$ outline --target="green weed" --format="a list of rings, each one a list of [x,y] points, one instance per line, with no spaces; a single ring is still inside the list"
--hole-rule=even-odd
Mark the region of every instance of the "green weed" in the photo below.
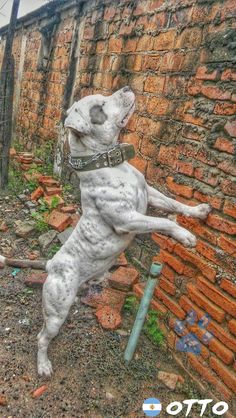
[[[157,345],[161,345],[163,343],[164,339],[164,335],[158,325],[158,312],[154,310],[149,310],[147,316],[144,328],[145,333],[146,333],[153,343]]]
[[[51,258],[58,252],[61,247],[59,244],[53,244],[50,248],[48,252],[49,259],[50,258]]]
[[[136,297],[137,296],[131,295],[126,297],[124,307],[125,311],[132,313],[136,313],[138,309],[139,303]]]
[[[34,212],[30,215],[34,218],[35,222],[35,229],[39,232],[41,233],[46,232],[49,230],[49,226],[45,220],[44,215],[42,213],[36,212]]]

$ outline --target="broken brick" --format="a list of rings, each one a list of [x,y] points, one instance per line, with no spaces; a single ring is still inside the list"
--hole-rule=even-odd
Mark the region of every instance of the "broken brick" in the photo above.
[[[58,230],[56,231],[61,232],[64,231],[70,224],[71,226],[72,221],[71,217],[56,210],[53,210],[49,217],[48,222],[48,223],[52,228]]]
[[[72,214],[76,212],[76,207],[73,205],[67,205],[69,206],[65,206],[61,207],[61,212],[66,213],[70,213]]]
[[[126,258],[125,253],[121,253],[119,257],[115,263],[115,266],[124,266],[124,267],[128,266],[128,262]]]
[[[115,309],[109,306],[105,306],[100,308],[96,311],[96,316],[99,322],[103,328],[110,330],[114,330],[120,327],[122,321],[120,313]]]
[[[41,176],[39,180],[40,184],[41,184],[48,187],[56,186],[58,187],[60,186],[60,182],[56,180],[51,177],[47,176]]]
[[[42,188],[40,186],[35,190],[33,190],[35,191],[31,193],[31,200],[36,201],[42,196],[43,196],[44,192]]]
[[[126,295],[122,292],[118,290],[107,288],[106,288],[100,293],[90,293],[85,297],[81,298],[81,302],[91,307],[96,308],[102,307],[105,306],[109,306],[114,308],[119,312],[121,311],[124,304]]]
[[[48,187],[50,186],[46,186],[45,189],[45,191],[48,197],[49,196],[59,194],[63,193],[62,192],[62,189],[60,185],[60,187],[54,186]]]
[[[110,276],[109,281],[110,286],[116,289],[126,291],[132,290],[133,285],[138,281],[139,277],[139,273],[135,268],[131,267],[120,267]]]
[[[33,273],[29,276],[26,277],[24,281],[24,284],[29,287],[35,287],[42,286],[46,280],[47,276],[47,273],[43,272],[39,272],[41,273]]]

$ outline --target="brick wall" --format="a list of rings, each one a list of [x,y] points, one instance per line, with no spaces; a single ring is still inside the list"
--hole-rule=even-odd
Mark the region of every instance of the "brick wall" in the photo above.
[[[72,13],[70,17],[65,14],[56,30],[50,66],[46,78],[37,68],[37,51],[41,36],[35,24],[27,28],[27,43],[17,127],[19,138],[34,143],[35,138],[56,139],[57,127],[63,108],[63,97],[69,76],[74,32],[78,46],[75,54],[76,70],[73,79],[73,96],[77,98],[96,92],[107,94],[129,83],[136,94],[137,108],[125,131],[122,135],[124,141],[133,143],[137,151],[137,156],[132,163],[143,172],[149,182],[167,194],[190,205],[208,201],[214,209],[205,222],[177,215],[178,223],[193,232],[198,237],[197,248],[189,250],[172,240],[157,234],[152,235],[153,242],[161,247],[158,259],[166,263],[152,304],[168,317],[163,319],[162,327],[173,350],[179,337],[174,330],[177,319],[182,321],[190,309],[194,309],[200,317],[207,313],[212,317],[207,329],[215,336],[208,345],[201,344],[201,355],[181,354],[183,360],[190,370],[194,370],[206,381],[213,384],[220,396],[229,399],[236,391],[236,364],[234,355],[236,350],[236,287],[235,282],[236,260],[236,166],[235,161],[236,139],[236,78],[235,63],[236,27],[235,23],[236,5],[233,0],[217,1],[191,0],[101,1],[97,0],[85,5],[78,15]],[[143,288],[141,284],[135,286],[136,294],[142,294]],[[200,339],[199,328],[192,329]],[[77,21],[78,33],[72,31]]]

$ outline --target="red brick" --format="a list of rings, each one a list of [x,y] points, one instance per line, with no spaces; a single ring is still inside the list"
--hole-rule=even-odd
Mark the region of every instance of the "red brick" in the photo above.
[[[233,143],[225,138],[218,137],[214,145],[214,148],[218,149],[220,151],[226,152],[230,154],[234,154],[235,150],[235,147]],[[236,112],[236,107],[235,110]]]
[[[211,230],[205,226],[202,222],[196,219],[185,217],[187,216],[182,215],[178,215],[177,218],[178,223],[184,227],[191,230],[192,231],[197,235],[198,235],[206,240],[211,243],[215,245],[217,244],[217,237],[215,232],[211,232]]]
[[[137,39],[133,38],[128,38],[125,43],[124,45],[123,52],[135,52],[137,47]],[[115,50],[114,52],[116,52]]]
[[[118,10],[114,7],[109,7],[105,9],[104,16],[104,20],[107,21],[112,20],[114,17],[116,13],[116,10]]]
[[[228,327],[231,333],[234,333],[232,334],[236,335],[236,320],[232,319],[228,322]]]
[[[159,315],[163,315],[167,314],[168,310],[159,302],[157,301],[153,298],[151,301],[151,308],[159,312],[161,314]]]
[[[105,288],[101,293],[90,293],[85,297],[81,299],[82,302],[87,305],[94,308],[99,308],[105,306],[109,306],[115,309],[116,311],[121,312],[123,306],[125,301],[126,294],[122,291],[109,288]]]
[[[216,79],[218,75],[218,71],[216,70],[210,70],[205,66],[199,66],[196,73],[196,79],[207,80],[214,80]]]
[[[221,103],[216,103],[215,107],[214,108],[214,114],[221,115],[225,116],[224,115],[228,116],[233,115],[236,113],[236,104],[231,103],[227,102],[223,102]]]
[[[104,329],[113,330],[119,328],[122,322],[122,320],[121,316],[119,312],[113,308],[109,306],[103,306],[98,309],[95,314],[98,320],[98,321]]]
[[[108,49],[111,53],[112,52],[120,53],[122,49],[122,44],[123,42],[121,38],[110,38],[109,40]]]
[[[225,194],[231,196],[236,197],[236,180],[231,180],[230,178],[226,178],[220,182],[220,188],[223,192]],[[234,171],[235,169],[235,165],[234,163],[234,167],[232,163],[232,165],[228,165],[228,169],[230,167],[232,167]],[[229,173],[232,174],[232,173],[233,172]],[[221,168],[222,170],[222,165]],[[225,166],[224,168],[226,168]]]
[[[128,266],[128,262],[126,258],[125,253],[122,253],[118,258],[115,264],[115,266],[121,266],[126,267]]]
[[[221,363],[221,361],[214,357],[211,357],[210,360],[210,365],[212,368],[220,377],[226,385],[228,387],[234,392],[236,392],[236,376],[234,372],[232,370],[232,372],[225,366]]]
[[[231,92],[222,90],[220,88],[211,86],[202,86],[201,91],[202,94],[207,97],[211,99],[226,100],[230,100],[231,94]]]
[[[235,239],[231,239],[223,235],[221,236],[220,237],[218,243],[220,247],[230,255],[236,256],[236,244]]]
[[[199,321],[204,315],[206,313],[202,310],[187,297],[185,296],[181,296],[179,300],[180,307],[184,309],[187,314],[190,310],[194,310],[196,313]]]
[[[193,195],[193,188],[185,185],[179,184],[174,181],[173,177],[167,177],[167,186],[170,191],[176,194],[184,197],[191,198]]]
[[[172,252],[173,249],[176,244],[176,242],[170,238],[163,235],[157,233],[153,233],[152,236],[153,241],[155,241],[162,249],[167,250],[170,252]]]
[[[134,294],[139,297],[143,297],[144,291],[144,287],[145,287],[144,283],[138,283],[134,285],[133,288]]]
[[[235,137],[236,137],[236,120],[228,121],[230,120],[228,120],[225,126],[224,127],[224,128],[230,136]]]
[[[159,282],[159,286],[168,293],[173,296],[175,295],[176,291],[176,286],[174,284],[170,282],[162,276],[161,277]]]
[[[187,28],[183,30],[179,36],[177,38],[175,44],[175,48],[197,48],[200,46],[202,37],[202,30],[199,28],[194,27],[196,28],[190,27],[192,28]]]
[[[130,159],[130,164],[134,166],[136,168],[141,172],[144,174],[146,170],[147,166],[147,162],[144,158],[137,156],[136,157],[131,160]]]
[[[222,78],[222,80],[231,81],[236,81],[236,72],[235,72],[231,69],[227,69],[222,72],[221,80]]]
[[[175,257],[167,252],[163,250],[161,250],[160,253],[160,257],[161,261],[165,262],[166,263],[172,267],[177,273],[182,274],[184,270],[185,267],[184,264]]]
[[[170,147],[162,145],[161,144],[158,156],[158,161],[162,164],[166,165],[170,165],[172,168],[174,164],[174,168],[175,166],[175,162],[177,159],[179,155],[179,150],[175,147]]]
[[[165,98],[162,97],[162,98],[151,97],[149,101],[148,100],[147,108],[148,112],[149,112],[154,115],[159,116],[163,116],[167,114],[168,114],[168,110],[170,105],[170,101]]]
[[[224,278],[224,279],[221,280],[220,287],[226,291],[228,293],[235,298],[236,298],[236,284],[235,284],[229,280],[228,280]]]
[[[41,176],[39,179],[39,183],[43,185],[44,186],[50,186],[48,187],[55,186],[60,186],[60,182],[54,179],[50,176]]]
[[[232,202],[234,201],[226,200],[223,208],[223,212],[228,215],[232,217],[236,218],[236,203]]]
[[[120,267],[110,276],[109,281],[110,286],[116,289],[126,291],[132,290],[133,285],[138,281],[139,277],[139,273],[135,268],[129,267]]]
[[[236,350],[236,339],[233,337],[213,320],[211,320],[206,328],[216,337],[227,347],[235,352]]]
[[[31,273],[30,275],[25,277],[24,282],[25,285],[31,287],[33,287],[42,286],[45,282],[48,274],[46,273]]]
[[[219,180],[219,173],[218,173],[215,168],[213,174],[209,168],[207,168],[199,167],[194,170],[194,177],[199,180],[214,187],[218,184]]]
[[[148,35],[144,35],[138,39],[137,44],[136,50],[139,51],[147,51],[147,50],[151,51],[153,48],[153,37]]]
[[[209,313],[216,321],[220,323],[224,320],[225,316],[225,312],[217,306],[214,304],[200,292],[197,289],[193,284],[189,283],[186,285],[189,295],[190,299],[194,302],[200,307]]]
[[[196,191],[194,193],[194,198],[195,198],[201,202],[205,203],[209,203],[212,207],[216,209],[220,209],[223,201],[222,199],[215,196],[204,195],[203,193]]]
[[[157,55],[147,55],[144,57],[143,66],[143,70],[151,70],[156,71],[159,69],[161,62],[161,55],[155,54]]]
[[[47,196],[57,195],[62,193],[62,188],[60,187],[53,186],[51,187],[47,187],[45,188],[45,192]]]
[[[236,316],[236,303],[233,299],[226,295],[224,293],[217,289],[216,285],[213,285],[208,281],[202,277],[198,277],[197,281],[198,287],[204,294],[206,296],[216,304],[224,309],[224,311],[228,313],[233,316]]]
[[[216,354],[218,358],[222,360],[225,364],[229,365],[233,363],[234,359],[234,353],[231,351],[217,340],[217,339],[213,337],[210,341],[209,344],[209,349]]]
[[[225,218],[223,218],[215,214],[210,213],[208,216],[207,221],[206,221],[208,225],[222,232],[224,232],[230,235],[232,235],[236,234],[236,224],[229,220]]]
[[[38,187],[35,191],[31,193],[31,200],[36,201],[42,196],[44,195],[44,192],[42,188],[40,187]]]
[[[171,30],[169,31],[160,33],[160,34],[155,37],[154,44],[154,49],[157,50],[165,50],[172,49],[174,44],[174,40],[176,35],[176,31],[175,30]]]
[[[191,263],[199,269],[203,275],[213,282],[215,281],[216,273],[216,271],[211,267],[209,265],[201,256],[187,249],[180,244],[175,245],[175,253],[183,259]]]
[[[203,378],[204,379],[215,386],[217,391],[222,395],[223,395],[226,400],[228,400],[232,398],[232,392],[223,384],[219,381],[219,380],[213,373],[210,369],[205,362],[203,362],[193,354],[192,353],[188,353],[188,358],[191,365]]]
[[[161,76],[148,76],[145,82],[144,89],[144,91],[149,92],[156,93],[154,94],[162,93],[164,88],[165,81],[165,77]]]
[[[85,28],[84,31],[83,35],[83,39],[88,40],[90,40],[94,38],[94,28],[93,26],[89,26]]]
[[[178,303],[173,300],[168,296],[160,289],[157,287],[155,290],[154,294],[156,298],[161,300],[167,307],[170,311],[180,319],[184,319],[185,315],[185,312],[180,308]]]
[[[189,162],[179,161],[178,161],[176,165],[176,168],[177,172],[190,176],[192,176],[194,171],[194,169],[193,164]]]
[[[202,255],[209,260],[218,265],[222,265],[222,261],[218,258],[218,254],[216,250],[211,246],[204,242],[205,241],[198,240],[196,247],[196,250]]]
[[[70,224],[71,226],[72,221],[71,217],[67,215],[57,211],[58,210],[53,210],[49,217],[48,222],[49,225],[53,228],[60,232],[64,231]]]
[[[73,205],[69,205],[67,206],[62,206],[60,210],[62,211],[60,212],[66,213],[70,213],[72,214],[76,212],[76,207]]]
[[[176,71],[180,71],[184,65],[184,63],[185,57],[183,53],[178,52],[175,53],[171,51],[165,54],[161,62],[160,68],[161,72]]]
[[[170,282],[174,283],[175,281],[175,272],[166,264],[163,266],[162,273]]]

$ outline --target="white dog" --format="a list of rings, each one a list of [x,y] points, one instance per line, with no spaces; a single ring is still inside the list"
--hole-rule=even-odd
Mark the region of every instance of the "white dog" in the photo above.
[[[43,303],[44,325],[38,336],[38,374],[50,376],[52,372],[52,367],[47,355],[48,344],[58,333],[68,314],[69,310],[75,299],[79,287],[86,281],[103,276],[129,244],[137,233],[147,233],[155,231],[172,237],[186,246],[194,247],[197,241],[192,234],[169,219],[146,216],[148,204],[169,213],[180,213],[189,216],[205,219],[211,210],[210,205],[202,204],[195,207],[189,207],[165,196],[147,184],[143,175],[126,161],[133,156],[132,146],[127,144],[119,144],[118,139],[120,131],[127,123],[134,110],[135,96],[128,86],[109,96],[95,95],[86,97],[75,103],[68,111],[65,125],[69,130],[69,142],[71,155],[70,162],[73,167],[78,170],[80,181],[83,215],[69,239],[47,265],[48,276],[43,288]]]

